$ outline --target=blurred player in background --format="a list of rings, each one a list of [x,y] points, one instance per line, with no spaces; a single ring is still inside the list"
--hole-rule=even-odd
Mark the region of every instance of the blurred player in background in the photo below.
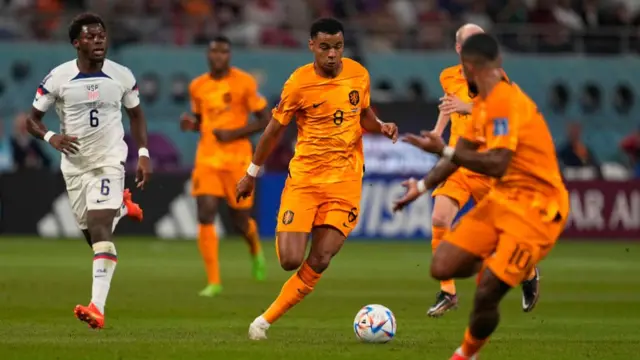
[[[192,115],[183,114],[181,121],[181,130],[200,132],[201,136],[196,155],[195,166],[192,176],[192,195],[196,198],[199,226],[198,245],[205,264],[209,284],[200,292],[200,296],[215,296],[222,291],[219,269],[218,246],[218,239],[214,225],[220,199],[225,199],[231,210],[230,215],[235,226],[248,243],[253,263],[253,276],[258,280],[263,280],[266,275],[266,266],[256,222],[251,216],[253,201],[251,197],[237,201],[235,194],[236,184],[244,176],[246,168],[251,163],[252,147],[249,136],[263,130],[269,121],[267,102],[258,92],[256,81],[251,75],[235,67],[230,67],[231,43],[226,37],[219,36],[210,41],[207,57],[210,71],[192,80],[189,89],[191,100]],[[251,112],[258,121],[248,122]]]
[[[432,216],[432,250],[434,254],[444,235],[450,228],[459,210],[472,198],[476,204],[489,192],[492,182],[490,178],[462,167],[448,178],[435,178],[439,173],[438,168],[451,166],[447,161],[442,160],[430,174],[428,183],[440,184],[432,193],[434,200],[434,206]],[[449,146],[454,147],[462,134],[471,118],[472,98],[477,93],[477,89],[470,89],[463,73],[462,65],[458,64],[443,70],[440,76],[440,81],[445,94],[439,107],[440,113],[435,128],[431,132],[440,137],[451,120]],[[436,301],[427,311],[428,316],[440,317],[447,311],[456,307],[459,304],[454,279],[447,279],[440,282],[440,290],[436,295]],[[524,311],[529,313],[535,306],[539,297],[538,288],[539,277],[536,267],[531,272],[522,285],[523,296],[522,305]],[[408,190],[406,195],[395,204],[396,210],[400,209],[416,199],[426,190],[424,183],[411,178],[404,184]],[[456,33],[456,53],[460,53],[463,44],[468,37],[475,34],[484,33],[483,29],[474,24],[465,24]]]
[[[338,253],[349,234],[357,224],[364,171],[364,159],[362,139],[363,129],[370,133],[382,134],[395,141],[397,137],[397,126],[380,121],[370,107],[370,80],[368,71],[356,61],[342,57],[344,46],[344,31],[341,23],[333,19],[320,19],[311,26],[309,48],[314,54],[314,62],[298,68],[284,84],[280,102],[273,111],[271,120],[260,140],[246,175],[238,184],[238,198],[246,198],[252,194],[256,176],[291,120],[296,115],[298,135],[294,158],[290,161],[289,174],[282,195],[277,226],[276,249],[281,266],[287,271],[298,270],[284,285],[280,294],[272,305],[250,325],[249,338],[256,340],[266,339],[266,332],[271,325],[313,290],[334,255]],[[305,258],[309,233],[312,237],[310,254]]]
[[[69,28],[69,38],[77,53],[77,58],[54,68],[44,79],[38,88],[28,123],[30,134],[46,141],[62,153],[61,166],[71,206],[79,226],[94,252],[92,296],[89,306],[76,305],[75,316],[93,328],[102,328],[104,324],[105,304],[117,261],[117,254],[112,234],[119,220],[127,215],[141,222],[143,214],[138,205],[132,202],[130,192],[124,188],[125,173],[124,166],[128,151],[124,138],[121,109],[123,105],[130,119],[131,134],[139,147],[139,158],[136,179],[138,188],[143,188],[151,173],[151,164],[147,147],[147,132],[146,121],[140,105],[135,77],[129,69],[105,58],[107,50],[107,32],[104,22],[99,16],[86,13],[75,18]],[[61,134],[56,133],[47,129],[41,120],[51,105],[55,106],[61,125]]]
[[[487,34],[476,34],[468,38],[462,46],[461,57],[464,73],[470,88],[477,90],[477,96],[471,113],[472,117],[455,148],[445,145],[441,137],[432,132],[424,132],[422,136],[408,135],[406,141],[429,152],[439,155],[451,165],[445,172],[447,176],[454,174],[458,166],[494,178],[494,184],[490,191],[476,207],[463,217],[458,226],[448,233],[436,251],[431,267],[432,276],[439,280],[454,278],[467,278],[480,271],[471,318],[461,347],[455,351],[452,360],[475,359],[480,349],[497,327],[499,320],[498,306],[505,294],[527,278],[537,263],[547,256],[564,228],[569,210],[568,193],[563,183],[552,138],[545,121],[534,102],[514,84],[505,79],[501,71],[501,58],[497,41]]]

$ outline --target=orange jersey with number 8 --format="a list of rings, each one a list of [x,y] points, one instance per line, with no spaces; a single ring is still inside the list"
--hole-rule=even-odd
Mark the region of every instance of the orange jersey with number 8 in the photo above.
[[[330,79],[321,77],[316,74],[313,63],[298,68],[285,83],[280,102],[272,113],[274,119],[283,125],[287,125],[295,115],[298,131],[297,142],[294,156],[289,165],[290,178],[297,183],[319,184],[358,180],[362,179],[364,162],[360,116],[362,109],[370,107],[370,81],[368,71],[354,60],[344,58],[342,71],[337,77]]]

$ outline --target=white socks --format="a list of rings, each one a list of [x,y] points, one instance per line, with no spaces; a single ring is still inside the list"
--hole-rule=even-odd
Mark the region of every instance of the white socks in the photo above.
[[[112,229],[112,233],[114,232],[119,220],[126,216],[128,212],[127,208],[123,203],[120,208],[113,221]]]
[[[91,245],[94,251],[93,266],[93,279],[91,303],[93,303],[104,316],[104,309],[114,271],[117,263],[117,255],[115,246],[113,242],[103,241]]]

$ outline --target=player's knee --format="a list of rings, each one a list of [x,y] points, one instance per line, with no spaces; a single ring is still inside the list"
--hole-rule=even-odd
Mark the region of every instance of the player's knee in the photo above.
[[[451,215],[444,211],[438,211],[434,210],[432,214],[432,226],[436,227],[445,228],[449,228],[451,225],[453,221],[453,217]]]
[[[202,207],[198,209],[197,214],[199,224],[213,224],[215,220],[215,209],[213,209],[206,207]]]
[[[286,271],[292,271],[298,269],[302,264],[303,260],[303,256],[298,256],[291,254],[280,254],[279,259],[281,267]]]
[[[451,262],[447,261],[447,259],[443,256],[439,256],[437,251],[432,260],[431,265],[431,275],[434,279],[442,281],[443,280],[448,280],[453,278],[455,272],[451,265]]]
[[[321,273],[328,268],[330,262],[334,254],[327,252],[323,252],[321,253],[311,253],[307,260],[308,265],[317,273]]]
[[[233,225],[236,230],[237,231],[243,234],[247,233],[249,229],[249,220],[250,218],[248,214],[237,214],[232,216],[232,221]]]
[[[476,292],[474,300],[474,308],[478,311],[497,311],[500,300],[500,295],[495,291],[495,287],[490,285],[485,282],[481,282],[478,286]]]

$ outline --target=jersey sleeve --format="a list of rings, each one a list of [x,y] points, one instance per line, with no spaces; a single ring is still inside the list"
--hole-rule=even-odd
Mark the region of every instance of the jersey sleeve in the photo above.
[[[134,108],[140,104],[139,94],[138,87],[136,80],[132,72],[128,69],[128,70],[124,80],[125,91],[122,100],[123,105],[127,108],[130,109]]]
[[[505,148],[511,150],[515,150],[518,142],[519,119],[518,106],[518,97],[514,90],[505,90],[504,96],[497,97],[488,102],[487,107],[486,121],[484,125],[484,132],[487,138],[486,145],[487,149]]]
[[[190,83],[189,88],[189,92],[191,111],[193,114],[200,115],[201,113],[201,103],[199,97],[198,91],[198,87],[196,83],[198,79],[195,79]]]
[[[38,87],[36,93],[32,106],[36,109],[42,112],[46,112],[50,107],[56,100],[58,98],[59,86],[57,79],[53,71],[44,78]]]
[[[448,77],[447,71],[446,69],[442,71],[439,77],[439,81],[445,95],[447,93],[447,89],[448,83],[449,82]]]
[[[256,81],[250,76],[247,82],[247,106],[250,112],[255,112],[263,110],[267,105],[267,101],[264,96],[261,95],[258,91],[258,85]]]
[[[296,112],[301,108],[301,99],[299,94],[299,90],[295,82],[295,79],[291,76],[284,85],[278,105],[272,110],[272,117],[282,125],[288,125]]]
[[[368,72],[366,72],[364,82],[365,80],[364,88],[364,92],[362,102],[362,108],[364,109],[369,108],[371,104],[370,95],[370,76]]]

